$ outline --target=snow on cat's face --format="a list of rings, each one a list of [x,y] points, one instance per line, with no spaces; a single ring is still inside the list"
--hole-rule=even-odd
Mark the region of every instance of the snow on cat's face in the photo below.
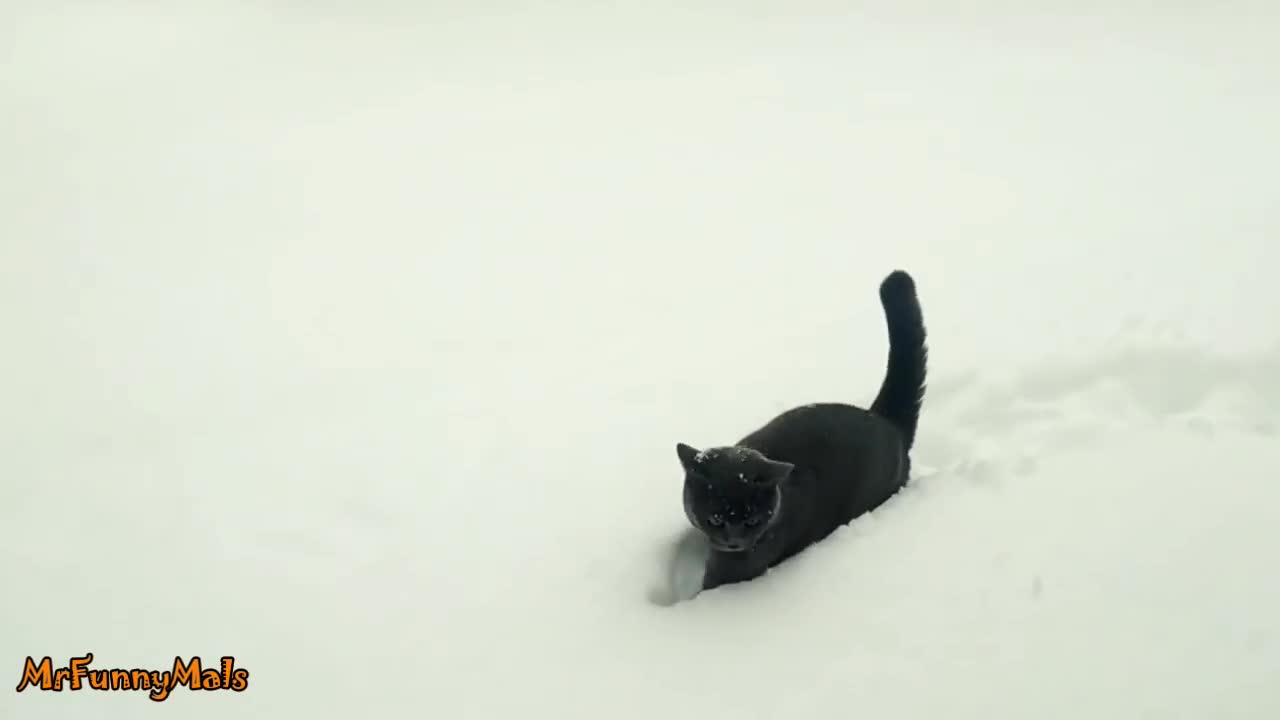
[[[683,496],[685,513],[692,525],[706,535],[712,548],[728,552],[744,551],[753,547],[770,527],[780,509],[781,491],[778,486],[793,470],[790,464],[772,461],[756,451],[739,447],[713,448],[702,452],[680,443],[676,451],[686,472]]]

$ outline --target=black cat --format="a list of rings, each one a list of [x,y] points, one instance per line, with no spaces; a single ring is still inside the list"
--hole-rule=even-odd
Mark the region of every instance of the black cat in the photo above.
[[[912,278],[901,270],[890,273],[880,285],[880,298],[886,314],[889,342],[887,371],[878,395],[869,410],[838,403],[813,404],[789,410],[732,446],[698,450],[683,443],[677,444],[677,455],[685,471],[683,502],[689,521],[708,538],[710,547],[702,589],[754,579],[891,497],[908,481],[910,457],[925,389],[927,351],[922,313]]]

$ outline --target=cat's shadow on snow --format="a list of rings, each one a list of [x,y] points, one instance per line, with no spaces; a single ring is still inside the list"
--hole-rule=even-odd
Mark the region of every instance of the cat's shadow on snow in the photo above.
[[[701,591],[704,569],[709,547],[706,536],[690,526],[679,532],[668,545],[661,566],[664,574],[657,579],[648,592],[648,600],[656,605],[667,607],[692,599]]]

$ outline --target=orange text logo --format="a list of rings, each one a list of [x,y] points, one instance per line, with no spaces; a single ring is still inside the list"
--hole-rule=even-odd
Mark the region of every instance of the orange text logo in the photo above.
[[[181,657],[175,657],[171,669],[159,670],[131,669],[89,669],[94,654],[88,653],[81,657],[71,657],[66,667],[54,668],[51,658],[46,656],[38,662],[31,656],[27,656],[17,691],[21,692],[30,686],[45,691],[61,692],[67,689],[77,691],[86,687],[97,690],[118,691],[147,691],[150,699],[157,702],[164,701],[176,687],[184,686],[191,690],[229,690],[240,693],[248,688],[249,670],[235,667],[235,658],[231,656],[220,657],[220,666],[205,668],[197,655],[184,662]]]

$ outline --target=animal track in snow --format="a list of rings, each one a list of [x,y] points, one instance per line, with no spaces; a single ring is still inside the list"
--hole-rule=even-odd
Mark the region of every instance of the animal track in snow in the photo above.
[[[669,606],[694,598],[701,589],[704,568],[709,547],[704,536],[694,528],[690,527],[681,530],[667,546],[659,564],[661,574],[649,589],[648,598],[654,605]]]
[[[926,396],[916,454],[918,461],[942,468],[979,486],[997,487],[1007,478],[1027,476],[1056,451],[1090,445],[1101,437],[1148,425],[1172,426],[1201,436],[1225,433],[1275,435],[1280,418],[1280,349],[1254,356],[1219,356],[1191,347],[1124,348],[1086,362],[1045,368],[1004,383],[982,383],[980,374],[969,373],[938,382],[943,391]]]

